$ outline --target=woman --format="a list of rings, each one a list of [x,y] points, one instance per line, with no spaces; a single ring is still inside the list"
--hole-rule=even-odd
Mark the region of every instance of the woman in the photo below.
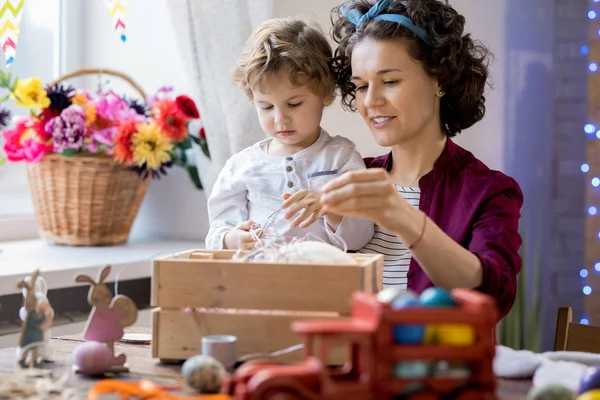
[[[396,286],[420,292],[433,285],[450,290],[457,287],[474,288],[495,297],[502,319],[512,307],[516,291],[516,277],[523,264],[517,251],[522,243],[518,228],[523,195],[516,181],[500,172],[491,170],[473,155],[453,142],[451,138],[483,118],[485,110],[484,91],[488,74],[485,49],[463,33],[465,18],[448,5],[438,0],[388,0],[382,1],[352,0],[334,10],[333,35],[337,44],[334,66],[344,106],[361,114],[379,145],[392,148],[389,154],[365,160],[369,169],[344,174],[325,186],[322,196],[323,212],[368,218],[377,224],[376,235],[361,252],[380,253],[385,255],[384,287]]]

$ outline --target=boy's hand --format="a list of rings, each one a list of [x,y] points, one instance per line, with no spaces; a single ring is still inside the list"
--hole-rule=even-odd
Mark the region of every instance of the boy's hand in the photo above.
[[[226,233],[223,240],[225,249],[240,249],[248,250],[252,249],[255,243],[255,239],[249,231],[252,226],[256,223],[252,221],[245,221],[235,227]],[[257,233],[260,237],[261,231],[257,230]]]
[[[289,220],[302,210],[302,212],[291,222],[291,226],[305,228],[311,225],[319,218],[324,215],[321,209],[320,194],[313,191],[306,190],[302,190],[292,195],[286,192],[283,196],[284,202],[281,209],[289,209],[285,214],[285,218]]]

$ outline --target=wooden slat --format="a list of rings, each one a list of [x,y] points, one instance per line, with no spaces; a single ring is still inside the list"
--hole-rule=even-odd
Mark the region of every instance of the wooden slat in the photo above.
[[[187,307],[264,309],[307,311],[334,311],[345,315],[349,315],[352,293],[358,290],[372,292],[380,276],[383,257],[379,255],[367,257],[361,256],[357,258],[363,264],[352,266],[303,264],[293,265],[270,263],[249,263],[235,262],[227,259],[229,252],[223,260],[215,253],[215,259],[191,259],[180,256],[154,260],[153,278],[153,306],[165,309],[181,309]]]
[[[559,307],[557,315],[557,321],[556,325],[555,334],[554,351],[563,351],[566,349],[568,336],[569,326],[572,320],[572,309],[569,307]]]
[[[237,356],[255,353],[276,351],[304,342],[303,337],[292,332],[290,328],[292,321],[311,318],[337,318],[333,313],[300,313],[281,315],[227,314],[223,313],[188,313],[181,311],[175,311],[155,309],[153,313],[153,342],[152,357],[169,360],[185,360],[191,356],[201,354],[201,337],[209,335],[222,334],[233,335],[237,337]],[[293,362],[301,361],[304,357],[303,350],[278,357],[276,361]],[[339,351],[329,359],[333,362],[343,363],[346,359],[346,354]]]
[[[600,327],[594,326],[571,323],[569,326],[566,346],[565,351],[575,351],[595,353],[600,353]]]

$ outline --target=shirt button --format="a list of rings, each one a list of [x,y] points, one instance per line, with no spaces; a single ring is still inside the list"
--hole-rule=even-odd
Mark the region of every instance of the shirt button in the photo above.
[[[408,271],[407,274],[407,278],[408,278],[412,277],[413,273],[412,271]]]
[[[293,161],[293,158],[291,157],[286,157],[286,161]]]
[[[287,166],[286,169],[287,172],[292,172],[293,170],[294,169],[290,166]]]
[[[287,185],[290,189],[291,188],[294,186],[294,183],[290,181],[290,182],[287,183]]]

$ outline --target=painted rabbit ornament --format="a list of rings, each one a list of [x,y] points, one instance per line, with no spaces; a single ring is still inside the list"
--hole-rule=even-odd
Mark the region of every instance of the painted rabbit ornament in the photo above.
[[[113,367],[123,367],[126,361],[126,355],[122,354],[116,357],[114,355],[114,342],[121,339],[124,333],[124,328],[132,325],[136,322],[138,314],[138,310],[135,304],[129,297],[122,295],[113,296],[108,286],[104,283],[111,270],[111,266],[106,266],[101,270],[97,281],[87,275],[78,275],[75,280],[77,283],[86,283],[90,284],[90,289],[88,293],[88,301],[92,308],[87,321],[84,332],[84,337],[86,341],[94,341],[104,343],[109,349],[113,356]]]
[[[46,357],[45,351],[46,332],[52,324],[54,316],[54,312],[45,294],[46,290],[43,278],[39,277],[39,270],[35,270],[31,275],[20,281],[17,285],[18,288],[22,289],[24,298],[23,306],[20,311],[20,316],[22,320],[22,328],[19,342],[18,357],[18,363],[23,368],[36,368]]]

